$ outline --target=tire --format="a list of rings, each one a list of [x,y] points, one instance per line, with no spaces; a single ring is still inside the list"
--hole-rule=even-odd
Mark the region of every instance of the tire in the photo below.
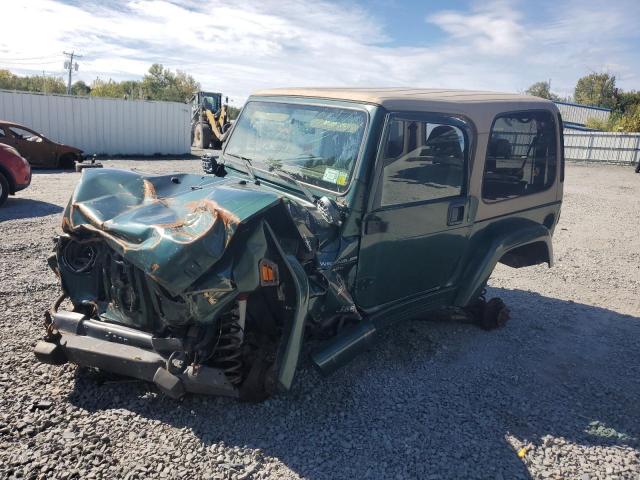
[[[195,126],[193,134],[193,147],[198,148],[204,149],[209,148],[211,141],[211,130],[209,126],[203,122],[198,122]]]
[[[503,327],[510,318],[510,311],[506,306],[502,299],[496,297],[488,301],[485,306],[480,321],[480,327],[486,330],[494,330]]]
[[[9,193],[9,183],[4,174],[0,173],[0,206],[2,206],[6,201],[8,197]]]
[[[65,170],[70,169],[74,169],[75,161],[75,159],[73,155],[67,154],[61,157],[58,161],[58,167]]]
[[[260,402],[268,398],[277,393],[277,376],[274,365],[258,360],[252,367],[247,377],[244,381],[240,388],[240,400],[245,402],[254,403]]]

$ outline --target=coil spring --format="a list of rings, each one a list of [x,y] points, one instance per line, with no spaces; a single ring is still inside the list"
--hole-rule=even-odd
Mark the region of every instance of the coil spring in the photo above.
[[[479,298],[481,301],[486,302],[486,295],[487,289],[485,284],[482,289],[480,293]]]
[[[220,319],[220,333],[214,362],[217,367],[223,370],[232,385],[238,385],[242,380],[242,354],[241,350],[242,340],[242,330],[235,315],[231,313],[225,316]]]

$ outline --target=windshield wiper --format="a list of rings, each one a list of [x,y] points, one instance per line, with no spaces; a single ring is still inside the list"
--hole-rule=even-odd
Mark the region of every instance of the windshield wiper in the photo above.
[[[256,177],[254,168],[252,164],[252,160],[246,157],[229,153],[226,153],[228,156],[242,160],[245,165],[247,169],[247,172],[251,179],[255,182],[257,181],[257,177]]]
[[[311,203],[316,203],[316,198],[310,190],[298,179],[289,172],[285,170],[280,167],[273,165],[268,166],[268,171],[283,179],[288,180],[290,183],[294,183],[300,191],[304,192],[303,193]]]
[[[316,198],[307,187],[290,173],[275,165],[271,165],[267,168],[269,172],[296,185],[303,193],[311,203],[315,203]],[[258,180],[255,174],[255,170],[252,164],[252,160],[246,157],[234,154],[226,153],[228,156],[242,160],[247,168],[247,172],[254,182],[257,182]]]

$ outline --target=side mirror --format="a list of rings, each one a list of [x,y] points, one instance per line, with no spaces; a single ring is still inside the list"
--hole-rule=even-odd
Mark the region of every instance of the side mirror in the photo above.
[[[322,215],[327,222],[336,225],[340,226],[343,220],[343,216],[338,205],[331,199],[323,195],[316,203],[316,205]]]
[[[206,154],[201,157],[203,171],[208,174],[212,174],[218,177],[223,177],[227,175],[227,172],[222,163],[218,163],[218,156],[213,156],[209,154]]]

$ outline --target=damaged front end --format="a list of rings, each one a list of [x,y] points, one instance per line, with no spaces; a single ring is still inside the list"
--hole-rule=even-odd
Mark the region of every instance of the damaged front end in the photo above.
[[[323,217],[321,209],[308,208],[274,190],[234,177],[221,178],[193,175],[145,176],[129,171],[103,169],[86,171],[63,215],[63,234],[58,237],[50,265],[60,279],[63,295],[47,315],[47,336],[36,345],[35,354],[41,362],[59,364],[67,361],[153,382],[164,392],[176,398],[190,392],[260,400],[279,389],[288,389],[293,381],[309,311],[321,296],[323,306],[332,305],[333,311],[315,315],[312,323],[321,324],[339,313],[358,316],[339,274],[322,268],[322,261],[330,263],[342,253],[337,226]],[[70,311],[59,309],[65,297],[74,305]]]

